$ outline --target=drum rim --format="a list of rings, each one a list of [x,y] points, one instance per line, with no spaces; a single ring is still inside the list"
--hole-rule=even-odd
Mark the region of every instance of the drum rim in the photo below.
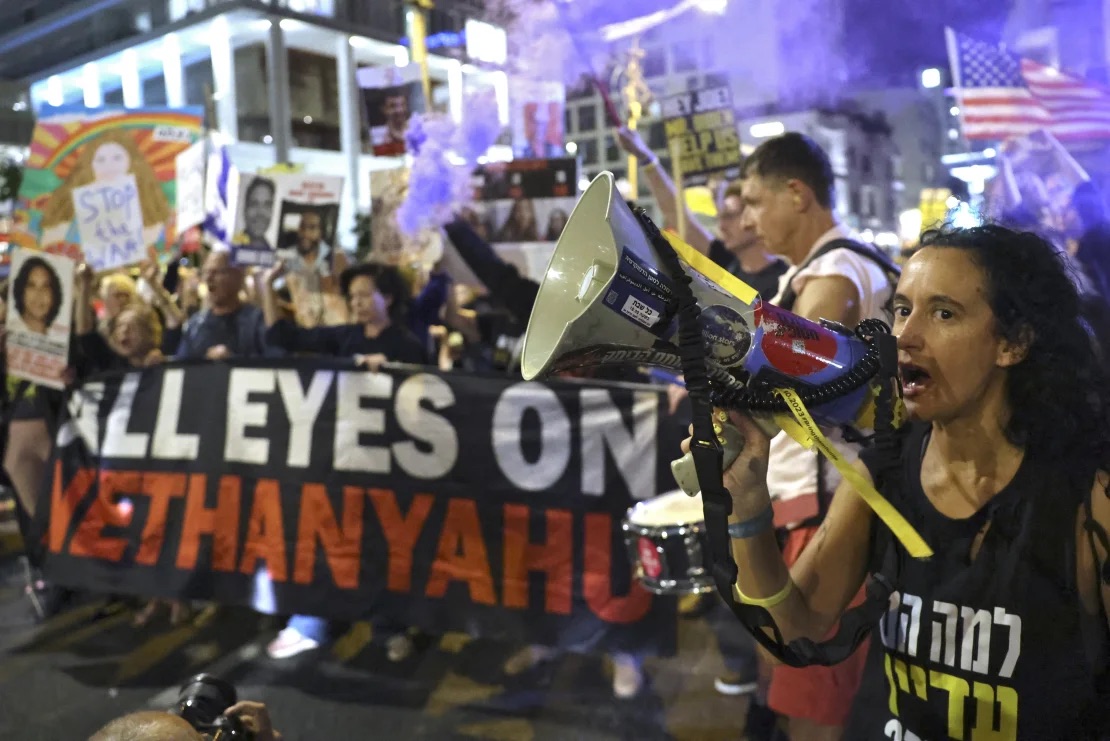
[[[631,532],[643,537],[659,535],[670,536],[683,536],[689,533],[698,534],[706,532],[704,521],[663,525],[644,525],[633,522],[626,518],[622,523],[622,531]]]

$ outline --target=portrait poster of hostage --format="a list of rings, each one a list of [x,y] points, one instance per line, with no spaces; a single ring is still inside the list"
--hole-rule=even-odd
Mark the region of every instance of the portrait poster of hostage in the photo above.
[[[67,257],[26,249],[20,249],[13,252],[6,324],[6,361],[9,374],[43,386],[58,389],[64,388],[63,374],[68,364],[70,325],[73,298],[74,262]]]
[[[298,324],[305,327],[328,326],[346,322],[346,308],[338,290],[338,276],[347,265],[346,254],[337,246],[337,227],[343,178],[297,173],[275,176],[279,209],[274,238],[277,258],[284,261],[287,270],[285,281],[294,305]]]
[[[406,153],[405,135],[411,115],[415,113],[423,113],[426,109],[418,65],[410,65],[402,68],[392,67],[385,68],[365,67],[358,70],[358,79],[363,107],[363,120],[369,146],[363,148],[376,156],[400,156]]]

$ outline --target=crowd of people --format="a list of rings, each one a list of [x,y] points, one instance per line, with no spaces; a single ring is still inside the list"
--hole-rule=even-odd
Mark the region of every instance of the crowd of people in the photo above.
[[[895,562],[890,578],[901,600],[869,641],[836,666],[789,667],[757,655],[746,632],[715,596],[685,601],[683,613],[710,617],[729,668],[715,683],[721,694],[753,696],[750,737],[792,739],[968,738],[963,712],[953,721],[947,693],[907,689],[947,668],[932,688],[995,682],[1002,709],[988,720],[969,712],[967,728],[1016,728],[1005,739],[1097,739],[1106,726],[1110,572],[1106,533],[1110,523],[1110,409],[1100,333],[1110,269],[1107,221],[1100,196],[1089,183],[1076,190],[1075,232],[1056,242],[1002,225],[927,232],[901,269],[875,247],[855,241],[835,215],[835,179],[826,153],[804,135],[789,133],[766,141],[746,160],[741,179],[722,188],[715,232],[687,214],[687,241],[769,300],[806,318],[855,326],[864,319],[881,319],[898,335],[902,393],[913,421],[900,430],[898,452],[879,454],[830,430],[832,440],[932,544],[938,557],[919,563],[900,550],[833,467],[783,433],[770,439],[741,412],[730,417],[749,443],[723,479],[733,498],[732,530],[740,599],[764,606],[787,638],[826,639],[844,612],[864,601],[866,576]],[[97,277],[84,265],[77,272],[69,385],[103,369],[143,367],[176,359],[207,360],[296,354],[353,358],[371,372],[394,362],[501,375],[514,373],[515,354],[540,286],[510,265],[460,216],[443,231],[482,285],[458,285],[440,263],[428,271],[372,262],[350,265],[340,249],[294,255],[267,270],[244,271],[221,249],[208,251],[196,276],[178,266],[141,265],[137,280],[127,270]],[[28,528],[64,394],[9,377],[4,402],[7,432],[4,466]],[[340,627],[318,616],[294,615],[267,650],[279,661],[319,648],[335,637]],[[621,129],[617,139],[639,166],[668,227],[677,222],[675,186],[636,133]],[[403,661],[421,646],[420,634],[408,626],[377,622],[390,661]],[[615,696],[634,697],[644,685],[639,656],[613,656]],[[292,275],[313,292],[341,296],[341,311],[301,312],[288,288]],[[944,635],[945,622],[898,610],[912,601],[928,613],[952,605],[965,638]],[[15,298],[49,312],[51,286],[29,275]],[[67,594],[37,579],[31,593],[43,616],[59,608]],[[553,657],[556,648],[526,647],[505,665],[507,675]],[[155,619],[164,607],[174,622],[186,618],[189,604],[150,602],[135,614],[137,623]],[[681,383],[669,387],[671,422],[686,426],[690,412]],[[1019,625],[1005,660],[985,657],[1002,633],[988,628]],[[583,650],[590,641],[569,636],[560,650]],[[931,665],[899,664],[930,652]]]

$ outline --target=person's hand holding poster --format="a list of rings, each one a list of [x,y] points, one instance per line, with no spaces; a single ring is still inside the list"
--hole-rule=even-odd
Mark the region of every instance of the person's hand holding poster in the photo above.
[[[74,261],[62,256],[20,248],[13,256],[8,298],[6,356],[8,374],[45,386],[60,389],[64,388],[62,377],[67,366],[73,298]]]
[[[125,175],[117,179],[74,188],[72,192],[77,225],[86,262],[97,272],[129,265],[145,258],[143,221],[138,188],[134,175]]]

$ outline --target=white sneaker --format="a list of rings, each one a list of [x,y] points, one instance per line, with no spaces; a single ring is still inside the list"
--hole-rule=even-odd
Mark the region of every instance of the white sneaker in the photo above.
[[[744,681],[739,674],[727,673],[715,678],[714,685],[717,692],[723,695],[730,696],[737,696],[751,694],[755,693],[759,688],[759,683],[756,681]]]
[[[319,642],[302,634],[294,628],[286,627],[278,635],[267,647],[267,653],[270,658],[279,660],[293,657],[305,652],[316,649],[320,646]]]
[[[390,662],[397,663],[403,661],[411,656],[415,649],[412,638],[406,634],[397,634],[389,637],[386,642],[386,654],[387,658]]]
[[[638,695],[643,685],[643,674],[639,663],[634,657],[619,654],[613,656],[613,694],[618,699],[630,699]]]

